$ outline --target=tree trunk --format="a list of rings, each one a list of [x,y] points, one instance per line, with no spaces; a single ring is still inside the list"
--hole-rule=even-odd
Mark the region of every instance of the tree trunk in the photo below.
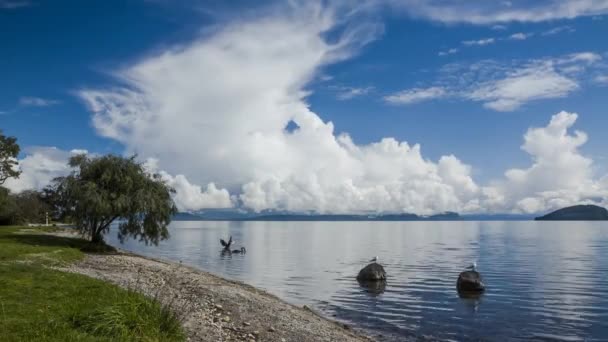
[[[104,241],[102,233],[102,229],[96,228],[98,227],[93,227],[92,230],[92,235],[91,242],[95,244],[103,244]]]

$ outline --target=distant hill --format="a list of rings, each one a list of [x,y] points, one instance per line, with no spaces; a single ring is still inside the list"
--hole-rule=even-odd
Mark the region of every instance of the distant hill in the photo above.
[[[347,214],[325,214],[303,213],[275,212],[265,212],[257,213],[229,210],[207,210],[202,212],[184,213],[180,212],[173,217],[173,220],[180,221],[193,221],[197,220],[218,221],[446,221],[461,220],[461,218],[457,213],[449,212],[427,216],[421,216],[407,213],[401,214],[363,214],[359,215]]]
[[[534,218],[537,220],[563,220],[580,221],[603,220],[608,220],[608,212],[605,208],[593,205],[578,205],[560,209],[543,216]]]
[[[535,219],[534,215],[530,214],[466,214],[461,216],[464,221],[529,221]]]

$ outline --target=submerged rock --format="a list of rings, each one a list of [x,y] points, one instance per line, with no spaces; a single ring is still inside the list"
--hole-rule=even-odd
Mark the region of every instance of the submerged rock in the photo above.
[[[378,280],[372,281],[358,280],[360,287],[364,289],[366,293],[374,297],[381,294],[385,292],[386,287],[387,283],[386,280]]]
[[[386,273],[383,267],[379,264],[374,262],[361,269],[357,277],[357,280],[362,281],[379,281],[386,280]]]
[[[458,292],[463,293],[479,293],[485,291],[485,286],[483,282],[480,274],[476,271],[465,271],[460,273],[457,282],[457,286]]]

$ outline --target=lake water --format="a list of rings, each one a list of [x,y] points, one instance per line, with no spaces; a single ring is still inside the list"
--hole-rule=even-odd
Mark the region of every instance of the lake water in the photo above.
[[[130,240],[121,247],[145,255],[179,261],[227,278],[239,280],[266,290],[293,304],[309,306],[328,317],[347,323],[383,340],[399,340],[403,339],[508,341],[513,340],[608,341],[608,224],[599,222],[233,222],[177,221],[170,225],[171,238],[154,248]],[[487,292],[479,298],[463,299],[458,296],[455,285],[458,274],[475,260],[487,286]],[[373,289],[361,287],[355,279],[357,272],[376,254],[390,277],[385,288]],[[247,255],[222,255],[219,238],[227,239],[231,234],[237,242],[234,247],[246,246]],[[110,243],[119,245],[113,232],[108,238]]]

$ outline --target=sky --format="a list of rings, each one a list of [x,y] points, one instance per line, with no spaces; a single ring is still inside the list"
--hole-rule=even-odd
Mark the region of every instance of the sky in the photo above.
[[[19,157],[22,176],[5,184],[12,192],[43,188],[54,177],[70,172],[65,161],[76,153],[133,155],[177,190],[174,199],[181,210],[193,211],[208,208],[229,208],[329,213],[403,212],[425,214],[453,211],[464,213],[539,213],[578,203],[608,205],[607,113],[608,69],[608,0],[525,0],[503,1],[415,0],[257,1],[170,1],[166,0],[78,1],[0,0],[0,128],[5,135],[16,136],[23,150]]]

